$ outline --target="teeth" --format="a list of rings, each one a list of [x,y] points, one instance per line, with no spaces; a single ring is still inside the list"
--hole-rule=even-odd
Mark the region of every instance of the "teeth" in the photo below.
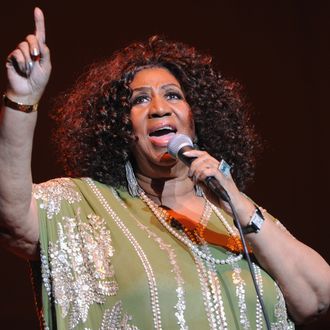
[[[156,131],[161,130],[167,129],[168,130],[173,130],[173,128],[169,126],[166,126],[162,127],[156,130]]]

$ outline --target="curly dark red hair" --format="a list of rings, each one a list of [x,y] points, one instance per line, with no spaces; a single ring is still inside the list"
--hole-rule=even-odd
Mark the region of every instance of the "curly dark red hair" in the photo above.
[[[143,42],[133,43],[121,51],[117,52],[109,59],[93,65],[77,82],[71,91],[62,98],[60,104],[55,110],[52,116],[58,124],[54,134],[54,140],[58,147],[60,161],[67,175],[75,177],[87,176],[115,187],[126,187],[124,164],[130,157],[131,144],[133,140],[132,127],[129,119],[131,91],[129,86],[137,71],[146,66],[159,66],[168,69],[179,81],[192,110],[200,149],[205,150],[218,159],[224,159],[233,166],[233,177],[241,189],[253,175],[256,152],[260,145],[250,120],[249,113],[241,96],[239,84],[225,79],[213,68],[210,56],[198,52],[195,48],[179,42],[173,42],[154,36]]]

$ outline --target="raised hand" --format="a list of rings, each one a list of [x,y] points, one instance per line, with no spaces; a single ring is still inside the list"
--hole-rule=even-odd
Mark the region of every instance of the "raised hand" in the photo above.
[[[12,101],[30,105],[37,103],[41,97],[48,82],[51,70],[50,53],[48,48],[45,43],[45,26],[43,13],[39,8],[35,8],[34,13],[35,29],[35,33],[27,36],[25,40],[18,44],[17,48],[8,56],[6,65],[7,69],[8,85],[6,94]]]

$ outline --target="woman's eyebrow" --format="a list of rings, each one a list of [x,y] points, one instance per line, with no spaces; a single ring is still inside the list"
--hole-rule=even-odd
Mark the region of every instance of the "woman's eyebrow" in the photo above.
[[[175,87],[181,89],[181,88],[178,84],[172,83],[168,84],[166,84],[162,86],[161,85],[161,89],[165,89],[171,87]]]
[[[132,89],[132,92],[141,91],[148,91],[152,88],[148,87],[142,87],[144,86],[140,87],[139,87]]]
[[[150,91],[151,89],[151,87],[146,86],[142,86],[140,87],[139,87],[132,89],[133,92],[140,91]],[[181,88],[178,84],[172,83],[168,84],[166,84],[161,86],[160,88],[162,89],[166,89],[171,87],[175,87],[179,89],[181,89]]]

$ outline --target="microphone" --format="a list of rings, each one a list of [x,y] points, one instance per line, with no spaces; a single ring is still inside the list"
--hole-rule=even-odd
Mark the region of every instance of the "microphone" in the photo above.
[[[169,142],[167,147],[168,149],[168,153],[175,158],[180,159],[183,163],[189,167],[191,164],[197,157],[189,157],[182,154],[187,151],[194,150],[193,143],[191,139],[187,135],[181,134],[176,134]],[[227,192],[221,185],[216,178],[212,176],[208,176],[204,181],[208,188],[213,192],[219,197],[225,201],[230,203],[230,198]]]

